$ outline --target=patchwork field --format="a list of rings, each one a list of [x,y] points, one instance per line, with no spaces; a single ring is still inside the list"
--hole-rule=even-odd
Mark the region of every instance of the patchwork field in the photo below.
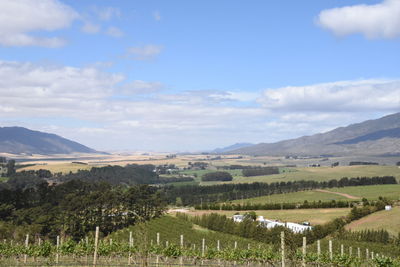
[[[345,177],[362,177],[385,176],[394,176],[398,179],[400,179],[400,169],[396,166],[379,166],[376,165],[372,166],[341,166],[333,168],[329,167],[320,167],[312,168],[314,167],[294,168],[284,168],[282,172],[279,174],[263,176],[245,177],[238,175],[233,177],[233,181],[228,183],[241,183],[264,182],[268,183],[275,182],[304,180],[327,181],[333,179],[339,179]],[[202,182],[201,185],[214,184],[216,182]]]
[[[353,222],[346,226],[346,229],[351,230],[357,231],[370,229],[377,230],[384,229],[388,231],[391,235],[396,236],[400,233],[400,207],[398,206],[391,209],[393,210],[387,211],[385,210],[374,213],[359,220]]]
[[[335,218],[346,216],[351,210],[347,208],[335,208],[333,209],[305,209],[283,210],[259,210],[255,211],[258,216],[263,216],[267,219],[300,223],[306,221],[310,222],[312,224],[322,224],[327,222]],[[237,213],[237,211],[223,211],[201,210],[191,210],[184,213],[193,216],[212,213],[216,213],[225,215],[230,217]],[[247,211],[240,211],[239,214],[243,214]]]

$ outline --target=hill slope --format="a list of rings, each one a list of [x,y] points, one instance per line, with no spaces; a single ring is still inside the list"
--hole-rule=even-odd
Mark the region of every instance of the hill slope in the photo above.
[[[230,151],[232,153],[255,155],[274,155],[278,156],[291,155],[313,156],[326,155],[344,156],[349,155],[396,155],[400,154],[400,112],[374,120],[370,120],[345,127],[341,127],[325,133],[316,134],[311,136],[305,136],[295,139],[287,140],[274,143],[263,143],[252,146]]]
[[[0,152],[4,153],[19,154],[25,153],[28,154],[59,154],[82,153],[98,153],[97,151],[78,143],[64,138],[57,135],[37,131],[33,131],[22,127],[0,127]]]

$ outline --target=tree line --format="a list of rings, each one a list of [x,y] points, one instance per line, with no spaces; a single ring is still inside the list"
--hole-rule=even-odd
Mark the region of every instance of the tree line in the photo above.
[[[166,186],[162,189],[165,193],[167,202],[175,205],[178,197],[183,206],[192,206],[206,203],[225,202],[234,200],[251,198],[268,195],[286,193],[323,188],[327,188],[351,186],[376,185],[381,184],[397,184],[396,178],[392,176],[383,176],[381,177],[365,177],[349,178],[345,177],[338,180],[334,179],[327,181],[317,181],[305,180],[284,182],[264,183],[258,183],[224,184],[208,186],[198,186],[194,185],[178,186]]]
[[[57,235],[73,237],[76,241],[84,237],[98,225],[104,234],[108,234],[114,231],[141,221],[146,221],[162,215],[165,209],[165,204],[158,188],[145,185],[132,186],[128,188],[113,186],[107,183],[89,183],[77,180],[72,180],[56,186],[44,182],[28,189],[10,189],[4,188],[0,190],[0,239],[9,238],[13,236],[21,239],[24,234],[28,233],[32,235],[38,234],[54,239]]]
[[[246,203],[242,204],[238,203],[206,203],[193,206],[199,210],[233,210],[237,211],[246,210],[277,210],[300,209],[304,209],[327,208],[342,208],[351,207],[356,204],[356,202],[342,201],[334,201],[336,200],[328,201],[317,201],[309,202],[306,200],[302,203]]]

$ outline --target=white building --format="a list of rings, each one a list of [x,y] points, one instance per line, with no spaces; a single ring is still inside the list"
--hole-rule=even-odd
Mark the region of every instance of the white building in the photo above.
[[[392,206],[390,205],[386,205],[385,208],[386,211],[390,211],[392,208]]]
[[[233,221],[236,222],[242,222],[244,219],[244,215],[233,215]]]

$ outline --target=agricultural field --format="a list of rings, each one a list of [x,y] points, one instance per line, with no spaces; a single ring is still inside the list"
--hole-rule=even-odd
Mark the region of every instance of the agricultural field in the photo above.
[[[304,191],[289,193],[280,194],[276,194],[241,200],[231,201],[234,203],[238,203],[242,204],[243,203],[261,204],[270,203],[303,203],[306,199],[308,202],[317,201],[329,201],[334,200],[336,201],[341,200],[348,201],[348,198],[340,195],[310,190],[311,191]]]
[[[392,244],[387,244],[372,242],[363,242],[351,240],[335,239],[332,240],[332,244],[333,252],[339,255],[341,250],[341,245],[343,245],[345,254],[350,254],[350,246],[351,248],[351,252],[353,256],[357,256],[358,248],[360,248],[361,259],[366,257],[366,248],[371,252],[377,253],[381,255],[389,256],[391,257],[398,258],[400,254],[400,247],[396,245]],[[321,240],[321,249],[322,253],[328,253],[330,236]],[[308,246],[308,251],[316,253],[317,251],[317,246],[316,242]],[[383,265],[386,266],[391,266],[389,265]]]
[[[335,188],[327,189],[329,191],[347,194],[361,198],[366,198],[371,200],[376,199],[380,196],[385,197],[389,199],[396,200],[400,200],[400,184],[393,184],[391,185],[382,185],[360,186],[356,186],[339,188]]]
[[[132,231],[137,240],[145,241],[146,240],[151,243],[151,239],[155,245],[157,233],[160,233],[160,240],[163,245],[167,241],[171,244],[180,244],[180,235],[183,235],[185,244],[195,244],[200,248],[203,238],[206,240],[207,246],[215,247],[219,239],[221,243],[221,248],[226,247],[233,247],[235,242],[237,242],[238,248],[247,248],[248,244],[254,247],[258,247],[260,245],[264,247],[266,246],[265,244],[252,240],[233,235],[212,231],[193,224],[192,223],[174,216],[167,215],[160,218],[152,220],[144,224],[132,226],[113,233],[107,237],[119,241],[124,241],[128,242],[129,238],[129,232]]]
[[[377,165],[369,166],[363,166],[340,166],[332,168],[330,167],[313,167],[291,168],[282,168],[280,174],[268,175],[264,176],[244,177],[241,175],[234,176],[232,182],[224,182],[227,183],[245,183],[262,182],[269,183],[273,182],[290,181],[303,180],[326,181],[333,179],[339,179],[345,177],[362,177],[385,176],[394,176],[398,179],[400,179],[400,169],[396,166],[381,166]],[[215,184],[215,182],[202,182],[201,185]]]
[[[276,220],[284,222],[292,222],[301,223],[307,221],[314,225],[319,224],[323,224],[331,220],[339,217],[346,216],[351,210],[347,208],[331,208],[329,209],[304,209],[282,210],[259,210],[255,211],[258,216],[264,216],[265,219]],[[185,213],[191,216],[213,213],[217,213],[230,217],[239,212],[236,211],[226,211],[204,210],[191,210]],[[247,211],[240,211],[239,214],[243,214]]]
[[[64,174],[71,172],[76,172],[79,170],[89,170],[94,166],[84,164],[70,163],[49,163],[44,165],[40,164],[23,168],[18,169],[18,171],[22,171],[35,170],[43,169],[48,170],[53,173],[57,173],[61,172]]]
[[[346,225],[346,229],[356,231],[371,229],[372,230],[379,230],[383,229],[388,231],[392,236],[397,236],[400,232],[400,206],[395,206],[392,210],[388,211],[385,210],[377,212]]]
[[[312,190],[281,194],[276,194],[241,200],[231,201],[234,203],[252,203],[256,204],[261,203],[263,204],[268,203],[301,203],[306,200],[310,202],[315,201],[329,201],[333,200],[338,201],[349,201],[360,200],[364,198],[371,200],[377,199],[381,196],[393,200],[400,200],[400,184],[394,184],[392,185],[378,185],[360,186],[356,186],[337,188],[330,188],[322,190]]]

